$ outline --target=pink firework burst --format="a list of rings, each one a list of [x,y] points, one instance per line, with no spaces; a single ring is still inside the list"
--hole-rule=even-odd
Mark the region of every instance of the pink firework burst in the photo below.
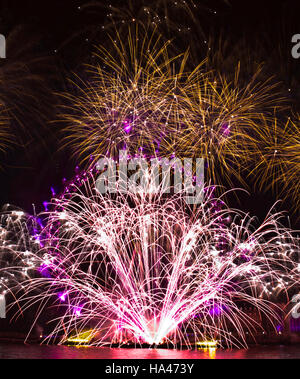
[[[24,290],[17,296],[19,305],[26,309],[39,303],[38,316],[47,310],[48,304],[63,307],[55,319],[51,337],[57,337],[60,343],[65,343],[75,330],[78,334],[92,326],[97,332],[92,343],[97,345],[126,343],[158,345],[162,343],[192,346],[198,339],[217,339],[229,346],[246,346],[246,334],[253,334],[262,327],[254,318],[243,310],[241,304],[247,304],[272,322],[276,331],[278,313],[275,299],[281,294],[287,303],[295,285],[299,282],[299,273],[295,255],[299,251],[297,240],[279,222],[280,215],[269,214],[261,225],[255,228],[256,221],[241,212],[229,209],[220,198],[214,198],[212,189],[205,188],[203,202],[197,206],[188,206],[182,193],[172,195],[119,193],[112,195],[102,195],[97,192],[94,181],[88,180],[79,186],[70,185],[66,196],[54,199],[46,215],[46,227],[39,233],[42,244],[26,253],[26,259],[34,263],[37,271],[47,266],[47,273],[23,278],[20,282]],[[16,272],[21,269],[19,264],[10,269]],[[25,256],[16,251],[21,260]]]

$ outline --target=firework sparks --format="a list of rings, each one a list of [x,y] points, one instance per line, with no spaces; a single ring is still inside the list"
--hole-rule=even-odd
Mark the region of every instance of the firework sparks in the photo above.
[[[38,249],[32,249],[25,260],[24,253],[10,251],[20,263],[10,267],[10,272],[15,274],[23,270],[21,263],[29,259],[40,273],[19,281],[23,288],[17,296],[17,301],[23,310],[39,304],[36,321],[41,313],[54,304],[63,309],[55,319],[51,336],[63,343],[76,331],[77,336],[92,328],[96,330],[94,343],[98,345],[131,342],[137,344],[147,343],[151,345],[163,343],[188,345],[193,341],[219,339],[229,346],[246,346],[246,331],[252,333],[262,327],[239,306],[243,303],[249,304],[270,320],[276,320],[276,306],[272,301],[273,296],[282,292],[287,302],[289,290],[299,281],[298,265],[293,258],[298,246],[290,231],[280,226],[279,215],[269,215],[258,229],[254,228],[252,219],[242,213],[228,209],[220,198],[214,198],[212,189],[205,189],[205,201],[196,208],[188,207],[181,193],[172,196],[133,194],[100,195],[95,189],[95,183],[85,175],[77,180],[81,185],[71,184],[60,198],[54,199],[51,211],[47,213],[46,226],[39,235]],[[11,290],[16,292],[17,286]]]
[[[238,178],[244,185],[243,174],[245,167],[249,166],[260,152],[261,146],[253,143],[253,135],[258,134],[262,126],[262,114],[268,115],[276,103],[279,109],[284,108],[284,100],[276,90],[276,84],[271,84],[269,80],[262,82],[258,80],[260,69],[256,72],[244,88],[239,83],[239,75],[240,67],[237,67],[234,81],[227,81],[226,77],[214,72],[198,75],[196,70],[189,78],[189,84],[185,86],[184,93],[178,101],[185,104],[183,108],[180,127],[174,128],[169,139],[165,138],[164,142],[170,141],[169,146],[164,145],[164,152],[175,151],[177,156],[182,157],[190,156],[194,158],[201,157],[206,159],[208,167],[207,176],[215,183],[222,183],[226,182],[232,185],[232,177]],[[252,155],[248,154],[251,147]],[[264,116],[269,121],[270,116]]]
[[[36,263],[33,257],[33,252],[38,252],[40,248],[38,240],[38,231],[41,227],[35,218],[27,215],[21,210],[13,207],[10,205],[6,205],[1,212],[0,221],[0,265],[1,269],[0,278],[0,291],[4,296],[12,286],[13,287],[24,280],[30,277],[30,271],[35,270],[36,268]],[[9,270],[14,267],[14,271]]]
[[[231,184],[234,177],[243,182],[242,174],[249,162],[244,162],[248,156],[247,149],[257,147],[252,156],[260,154],[260,144],[253,144],[253,136],[261,127],[261,114],[265,113],[267,120],[275,105],[279,109],[284,108],[283,98],[276,92],[276,85],[269,80],[259,81],[259,69],[244,87],[240,87],[239,78],[240,66],[236,71],[234,80],[228,81],[226,77],[216,72],[208,72],[202,63],[191,72],[186,69],[187,53],[171,58],[169,54],[170,41],[164,44],[156,33],[148,34],[143,29],[129,29],[128,40],[123,40],[118,33],[111,40],[112,47],[108,50],[100,46],[96,55],[100,62],[87,68],[88,81],[79,80],[76,94],[65,94],[64,99],[70,105],[64,105],[61,118],[66,123],[64,145],[71,147],[76,158],[85,164],[92,157],[95,162],[102,156],[115,156],[120,149],[127,149],[130,154],[136,154],[141,151],[148,156],[168,157],[175,155],[179,158],[205,158],[209,167],[207,180],[211,179],[213,183],[221,183],[225,180]]]
[[[11,131],[9,128],[9,119],[7,114],[6,107],[2,104],[0,104],[0,150],[1,152],[5,152],[10,144],[12,144],[13,140],[12,133],[11,135]]]
[[[178,115],[178,106],[175,93],[180,82],[186,75],[182,72],[188,55],[186,53],[169,59],[168,48],[169,42],[163,43],[160,36],[153,33],[149,35],[138,29],[134,30],[129,29],[128,40],[123,41],[118,33],[115,38],[110,38],[113,48],[109,51],[100,46],[96,55],[100,63],[88,67],[87,72],[90,79],[88,82],[80,81],[77,87],[79,94],[66,94],[64,97],[70,105],[64,107],[62,118],[68,123],[64,131],[66,135],[65,145],[73,147],[76,157],[84,162],[92,155],[97,159],[104,154],[114,156],[119,149],[127,148],[133,154],[144,148],[151,156],[159,149],[160,142],[169,131],[168,125],[173,124]]]
[[[257,130],[248,146],[249,150],[249,161],[245,163],[249,171],[249,175],[254,177],[256,185],[261,189],[268,190],[270,188],[278,193],[285,199],[292,199],[294,210],[299,208],[300,191],[299,180],[300,171],[299,148],[300,137],[298,124],[300,120],[288,118],[286,122],[282,122],[278,117],[268,121],[262,116],[262,128]],[[260,151],[259,155],[256,151]]]

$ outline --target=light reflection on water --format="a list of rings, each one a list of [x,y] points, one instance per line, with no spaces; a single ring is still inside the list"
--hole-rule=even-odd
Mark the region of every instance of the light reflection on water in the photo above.
[[[107,348],[85,347],[52,346],[28,345],[0,344],[0,359],[253,359],[257,358],[264,359],[293,359],[300,358],[300,345],[290,346],[277,345],[273,346],[259,346],[248,349],[236,350],[207,349],[190,351],[186,350],[148,349]]]

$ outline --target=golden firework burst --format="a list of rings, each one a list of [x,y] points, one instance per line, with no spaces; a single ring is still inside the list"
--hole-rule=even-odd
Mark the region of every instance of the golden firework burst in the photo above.
[[[98,63],[86,66],[86,75],[88,79],[83,80],[78,77],[73,82],[76,90],[63,95],[64,103],[60,117],[64,124],[63,130],[65,134],[63,146],[71,147],[77,160],[86,165],[92,155],[94,162],[104,155],[117,156],[120,149],[125,149],[131,154],[157,155],[161,157],[194,158],[204,158],[209,168],[207,180],[211,180],[215,183],[232,183],[233,177],[242,181],[242,174],[248,165],[249,149],[258,149],[250,154],[259,156],[261,146],[255,143],[255,139],[263,125],[262,119],[271,120],[275,106],[278,111],[285,108],[285,102],[272,78],[260,80],[260,68],[243,87],[240,83],[240,65],[236,69],[234,79],[230,80],[218,72],[205,70],[203,61],[192,71],[187,70],[188,52],[170,58],[169,51],[170,40],[164,43],[162,37],[155,32],[148,33],[146,29],[129,28],[127,39],[123,39],[118,32],[111,39],[111,50],[99,46],[95,55]]]
[[[118,32],[115,38],[111,38],[113,48],[109,51],[103,47],[99,47],[95,55],[98,60],[97,64],[86,66],[86,73],[89,79],[84,81],[78,78],[73,82],[77,91],[63,95],[65,102],[61,118],[68,123],[64,130],[66,136],[64,145],[70,145],[78,158],[84,163],[92,155],[98,157],[104,154],[113,156],[121,149],[127,148],[132,154],[143,150],[152,155],[159,150],[160,144],[172,129],[177,126],[179,115],[184,113],[182,102],[178,101],[176,93],[181,93],[181,82],[188,79],[184,69],[188,54],[184,53],[178,56],[170,58],[168,52],[169,41],[163,42],[161,37],[154,33],[148,34],[137,28],[135,30],[129,29],[128,38],[124,42]]]

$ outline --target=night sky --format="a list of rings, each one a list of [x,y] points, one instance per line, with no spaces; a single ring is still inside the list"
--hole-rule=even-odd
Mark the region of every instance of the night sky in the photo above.
[[[42,210],[41,204],[51,198],[51,186],[60,191],[63,177],[71,178],[76,164],[69,151],[60,149],[60,124],[56,122],[58,100],[56,94],[67,89],[67,79],[73,72],[80,73],[83,64],[91,61],[94,48],[98,43],[105,43],[107,31],[111,31],[109,15],[111,5],[116,8],[126,9],[125,2],[112,0],[108,2],[67,0],[61,1],[25,1],[0,0],[0,32],[7,37],[7,59],[0,61],[1,69],[14,79],[0,85],[1,91],[6,91],[9,105],[16,108],[17,119],[12,120],[12,126],[16,133],[16,144],[5,155],[1,153],[0,190],[1,205],[12,203],[32,213],[32,203],[36,205],[37,210]],[[291,38],[293,34],[300,33],[299,10],[299,1],[261,1],[222,0],[218,1],[202,1],[194,16],[198,21],[194,23],[185,18],[175,8],[169,10],[171,19],[183,28],[190,28],[189,32],[177,33],[160,24],[161,30],[175,39],[174,44],[178,50],[185,49],[192,40],[192,59],[200,61],[205,55],[204,41],[212,36],[217,40],[220,35],[230,42],[229,49],[242,40],[252,54],[249,59],[265,62],[267,72],[280,80],[296,111],[299,106],[300,60],[296,60],[291,57]],[[253,188],[250,196],[241,195],[240,199],[242,208],[262,217],[277,199],[271,192],[262,193]],[[132,11],[138,13],[143,1],[134,1]],[[290,210],[291,204],[286,200],[277,210]],[[291,216],[293,228],[299,225],[296,214]],[[239,60],[238,53],[232,52],[232,62]],[[20,94],[15,98],[14,91],[16,85]],[[23,62],[29,70],[30,76],[24,68]]]

